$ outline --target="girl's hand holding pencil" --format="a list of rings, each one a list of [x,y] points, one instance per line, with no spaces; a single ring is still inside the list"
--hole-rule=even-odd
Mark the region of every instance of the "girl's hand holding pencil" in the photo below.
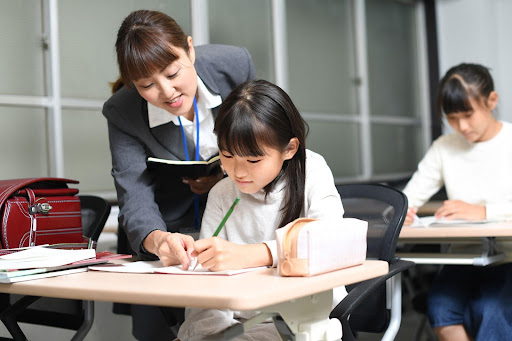
[[[213,237],[217,237],[220,232],[224,226],[227,220],[233,211],[240,199],[239,197],[236,197],[233,203],[223,219],[220,224],[216,230],[213,235]],[[196,259],[196,263],[193,269],[194,271],[198,264],[200,264],[199,259]]]
[[[218,237],[212,237],[196,241],[194,246],[195,250],[192,254],[193,256],[197,253],[197,264],[201,264],[202,268],[212,271],[232,270],[246,268],[241,260],[241,255],[243,255],[243,247],[246,245],[241,245],[230,242]]]
[[[190,256],[197,257],[196,265],[192,272],[198,264],[201,264],[202,268],[211,271],[234,270],[262,266],[267,266],[272,265],[273,261],[271,253],[266,244],[263,243],[242,245],[227,241],[221,238],[217,237],[241,198],[237,197],[215,231],[212,237],[199,240],[194,243],[194,250]]]
[[[268,248],[265,243],[255,244],[248,244],[242,245],[227,241],[218,237],[212,237],[196,241],[194,246],[195,250],[191,256],[198,256],[198,264],[201,264],[203,269],[211,271],[233,270],[272,265],[272,257]]]
[[[201,264],[203,269],[213,271],[232,270],[272,265],[273,261],[271,253],[266,244],[252,244],[242,245],[227,241],[217,236],[221,231],[236,205],[240,199],[237,197],[223,219],[211,238],[202,239],[195,242],[192,257],[197,257],[197,264]]]

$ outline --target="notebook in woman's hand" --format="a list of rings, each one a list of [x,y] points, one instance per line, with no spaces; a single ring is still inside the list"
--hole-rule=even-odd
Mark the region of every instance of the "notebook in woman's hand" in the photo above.
[[[148,169],[151,171],[159,173],[169,177],[186,178],[196,179],[200,177],[207,176],[214,174],[220,170],[220,157],[217,155],[206,161],[191,161],[171,160],[149,157],[147,161]]]

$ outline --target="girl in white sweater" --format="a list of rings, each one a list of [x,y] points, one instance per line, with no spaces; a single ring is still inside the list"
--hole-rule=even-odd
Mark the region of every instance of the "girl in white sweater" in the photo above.
[[[455,133],[442,136],[435,141],[419,165],[417,170],[403,191],[408,197],[410,207],[405,224],[411,224],[417,209],[444,185],[448,198],[435,213],[437,218],[474,220],[491,219],[512,219],[512,124],[494,119],[492,112],[498,103],[498,95],[494,90],[493,80],[486,67],[475,64],[461,64],[450,69],[439,83],[438,106]],[[509,340],[512,335],[512,263],[484,267],[462,266],[445,266],[431,287],[428,303],[430,320],[439,340]]]
[[[260,80],[242,84],[233,90],[220,107],[214,130],[217,135],[222,165],[229,178],[222,179],[210,192],[201,227],[200,238],[194,245],[194,252],[203,268],[213,271],[261,266],[277,266],[275,230],[300,217],[308,217],[322,219],[341,219],[344,212],[340,197],[335,186],[332,174],[323,157],[305,148],[307,125],[287,94],[279,86]],[[186,309],[186,319],[177,336],[182,340],[199,340],[208,335],[218,333],[242,319],[253,317],[254,312],[238,312],[223,310]],[[252,328],[235,340],[280,340],[272,323],[265,323]],[[241,198],[217,238],[211,237],[236,197]],[[341,287],[335,295],[337,303],[346,292]]]

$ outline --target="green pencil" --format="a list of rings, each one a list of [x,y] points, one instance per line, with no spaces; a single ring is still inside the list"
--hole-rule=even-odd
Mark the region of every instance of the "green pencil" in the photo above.
[[[213,235],[213,237],[217,237],[220,232],[236,206],[240,199],[240,197],[236,197],[236,198],[226,214],[216,230]],[[195,269],[199,263],[197,261],[196,264],[193,269],[194,271]]]
[[[234,208],[241,198],[237,197],[236,198],[228,211],[218,227],[214,233],[213,236],[214,237],[218,236],[218,235],[222,229],[225,224],[227,220],[231,214],[233,212]]]

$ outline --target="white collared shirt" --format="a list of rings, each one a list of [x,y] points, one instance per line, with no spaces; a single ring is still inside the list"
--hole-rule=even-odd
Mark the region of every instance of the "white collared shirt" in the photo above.
[[[198,75],[198,92],[197,105],[200,129],[199,153],[202,159],[207,160],[218,153],[217,138],[213,131],[214,123],[213,115],[211,109],[220,105],[222,101],[221,96],[213,94],[209,91]],[[179,127],[179,122],[178,117],[161,108],[155,106],[148,102],[148,116],[150,128],[171,122]],[[197,136],[196,124],[182,116],[181,121],[186,135],[192,138],[195,145]],[[194,155],[190,155],[190,159],[194,161]]]

